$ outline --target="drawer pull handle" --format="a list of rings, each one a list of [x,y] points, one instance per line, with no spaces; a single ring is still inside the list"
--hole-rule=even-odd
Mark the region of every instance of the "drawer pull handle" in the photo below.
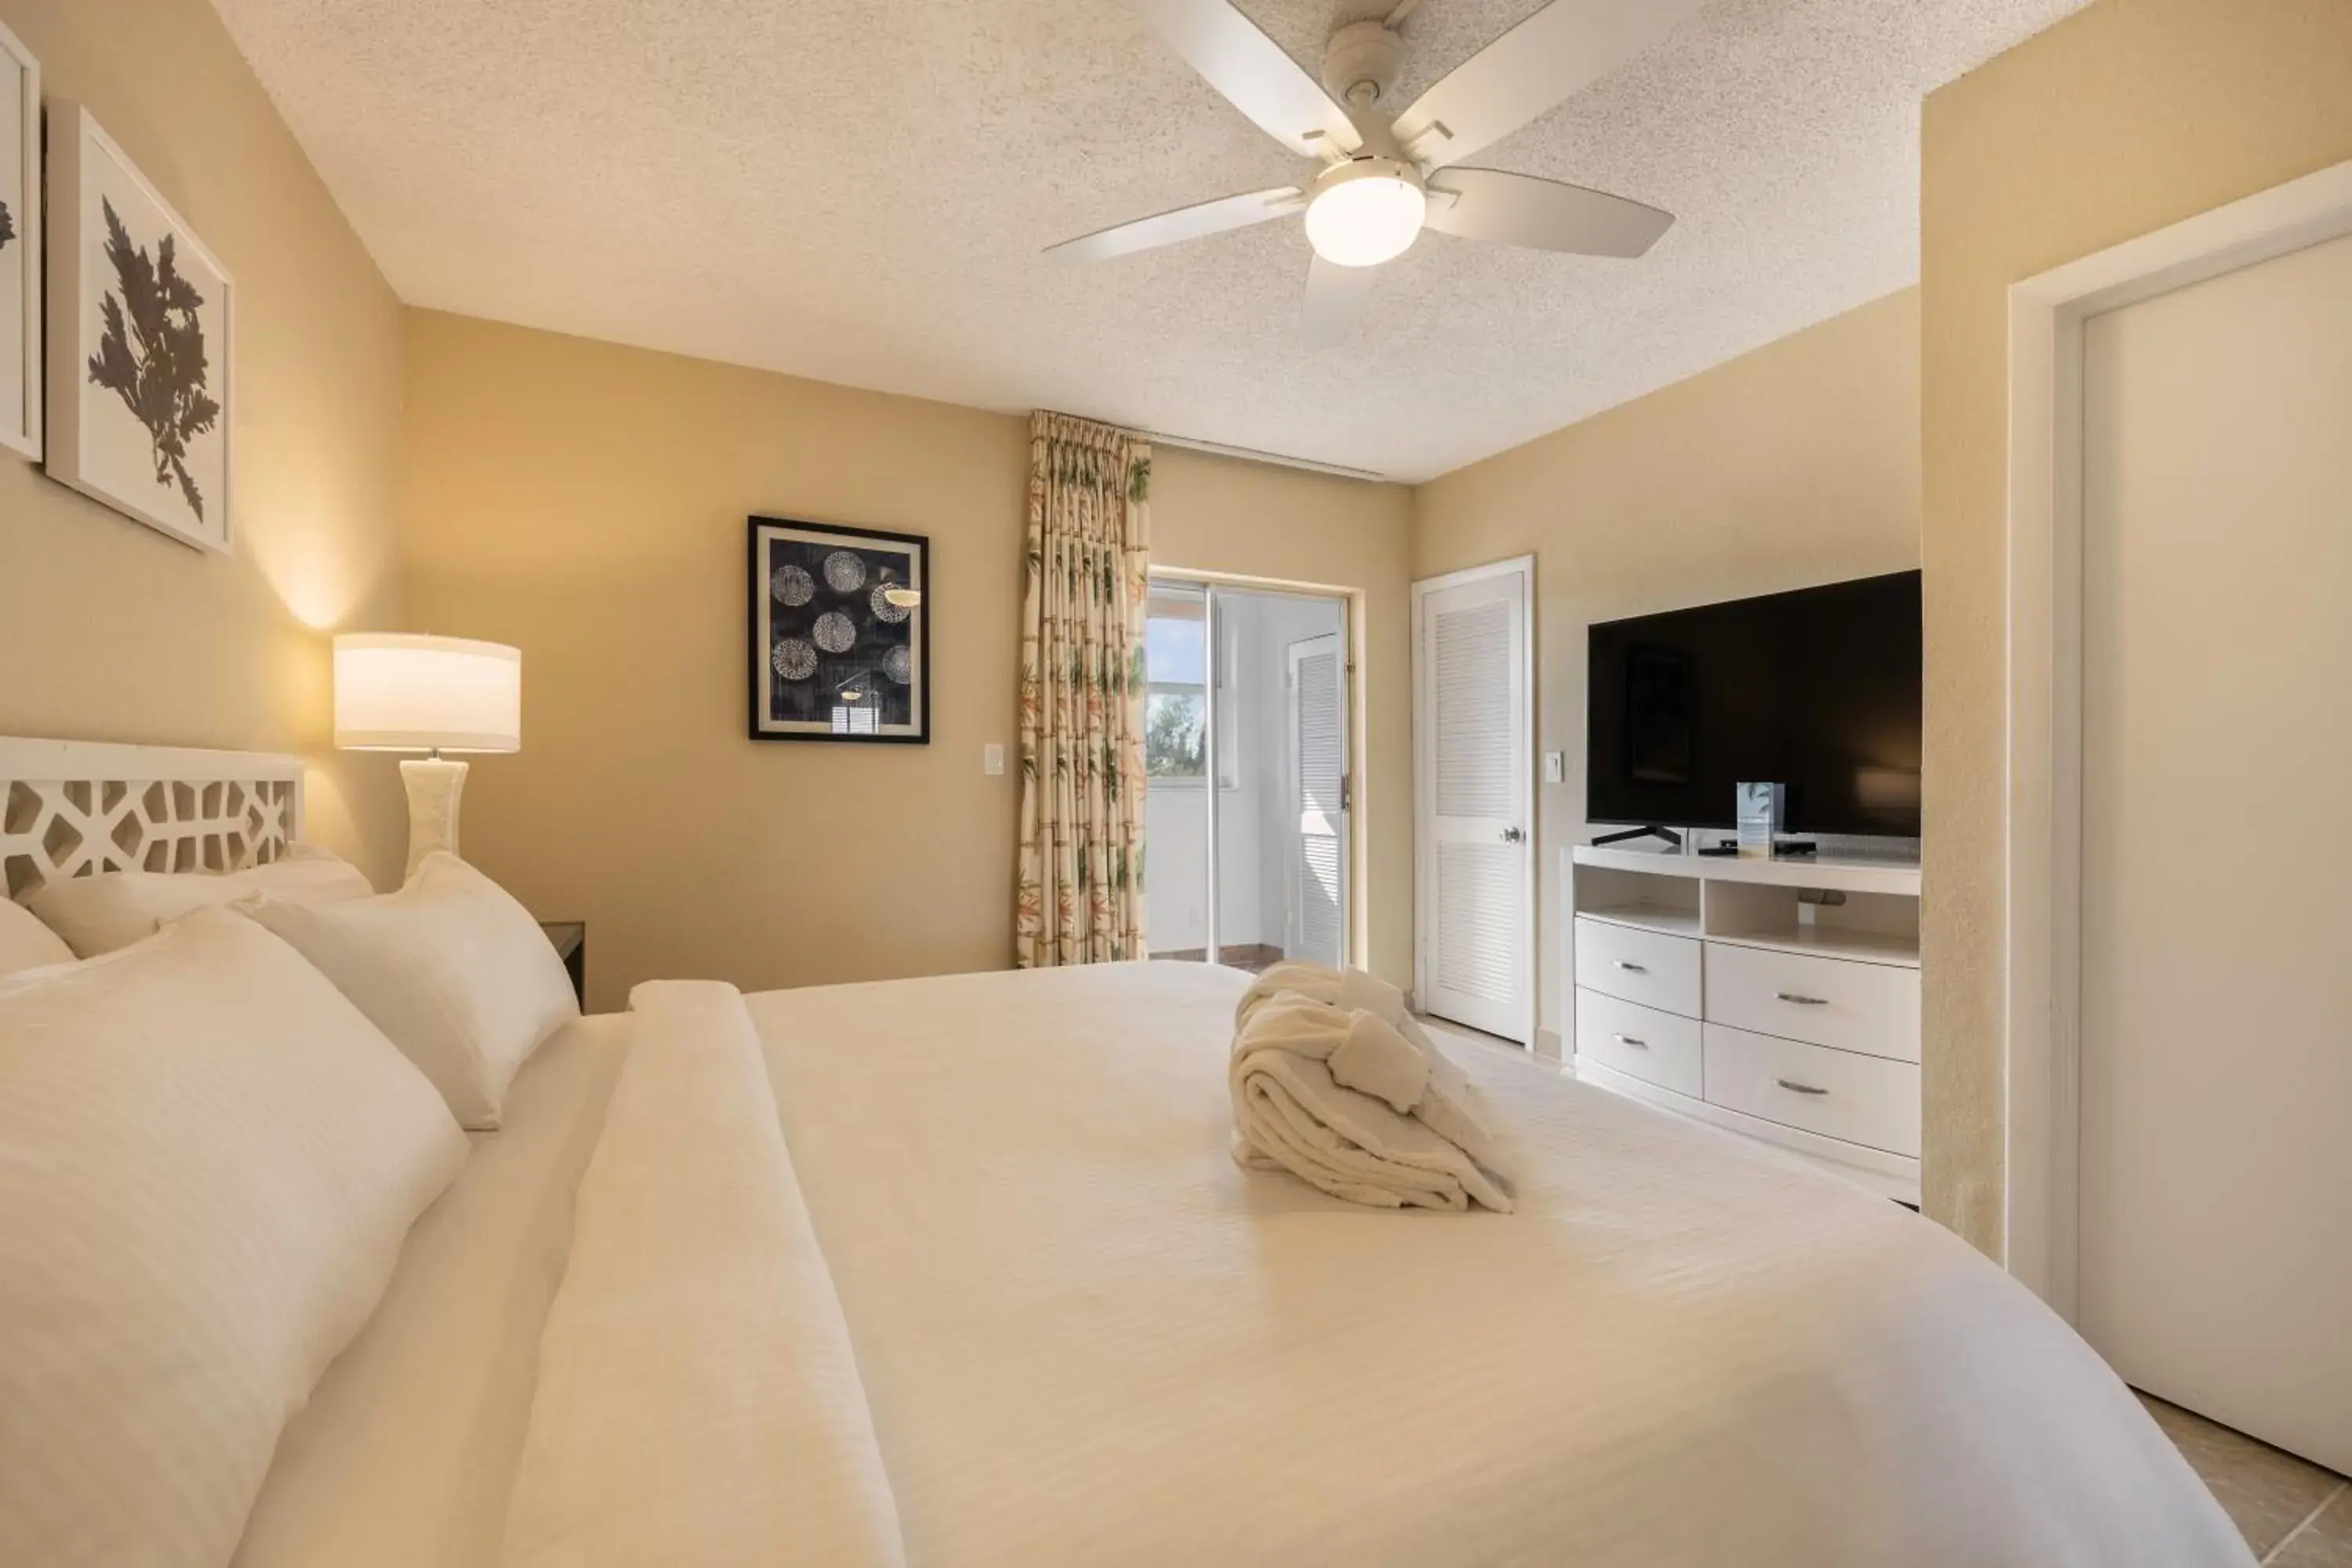
[[[1777,999],[1786,1003],[1802,1005],[1828,1005],[1827,999],[1783,991],[1776,993]]]
[[[1647,973],[1646,966],[1637,963],[1620,959],[1614,961],[1614,967],[1622,971],[1635,973]]]
[[[1649,1048],[1648,1042],[1620,1033],[1612,1036],[1613,1041],[1620,1045],[1633,1048],[1645,1050]]]
[[[1783,1078],[1775,1079],[1777,1086],[1788,1091],[1808,1096],[1827,1096],[1830,1091],[1824,1089],[1790,1080]]]

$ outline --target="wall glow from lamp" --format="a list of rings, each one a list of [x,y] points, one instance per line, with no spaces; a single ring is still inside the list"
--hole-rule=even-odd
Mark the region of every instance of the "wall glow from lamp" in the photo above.
[[[1337,265],[1359,268],[1378,265],[1402,254],[1416,239],[1426,216],[1426,198],[1417,173],[1411,165],[1387,159],[1365,158],[1335,168],[1320,179],[1304,217],[1310,244],[1320,258]]]
[[[356,634],[334,639],[335,744],[341,749],[429,752],[429,760],[405,759],[400,766],[410,805],[409,873],[435,848],[458,853],[458,806],[468,763],[444,758],[445,752],[513,752],[520,747],[520,654],[514,647],[467,639],[405,634]]]

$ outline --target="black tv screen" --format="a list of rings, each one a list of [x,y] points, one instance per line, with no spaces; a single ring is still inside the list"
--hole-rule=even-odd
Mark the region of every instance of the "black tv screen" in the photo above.
[[[1736,784],[1776,781],[1786,785],[1785,826],[1791,833],[1917,837],[1920,819],[1922,639],[1920,573],[1912,572],[1591,626],[1589,637],[1587,819],[1593,824],[1732,827]]]

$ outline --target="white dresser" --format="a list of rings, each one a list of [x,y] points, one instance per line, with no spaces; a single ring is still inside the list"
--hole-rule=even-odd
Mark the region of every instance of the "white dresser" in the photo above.
[[[1569,852],[1570,910],[1563,973],[1574,976],[1571,1061],[1580,1079],[1798,1152],[1895,1199],[1918,1203],[1920,1137],[1919,870],[1915,864],[1853,858],[1748,860],[1580,846]]]

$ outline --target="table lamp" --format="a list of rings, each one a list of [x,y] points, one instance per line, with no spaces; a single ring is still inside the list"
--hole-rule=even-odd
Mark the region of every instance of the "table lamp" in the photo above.
[[[458,853],[460,796],[468,764],[444,752],[514,752],[520,745],[520,653],[516,647],[482,641],[415,634],[352,634],[334,638],[335,745],[341,749],[426,752],[429,757],[404,759],[400,764],[410,812],[407,870],[412,875],[423,858],[436,848]]]

